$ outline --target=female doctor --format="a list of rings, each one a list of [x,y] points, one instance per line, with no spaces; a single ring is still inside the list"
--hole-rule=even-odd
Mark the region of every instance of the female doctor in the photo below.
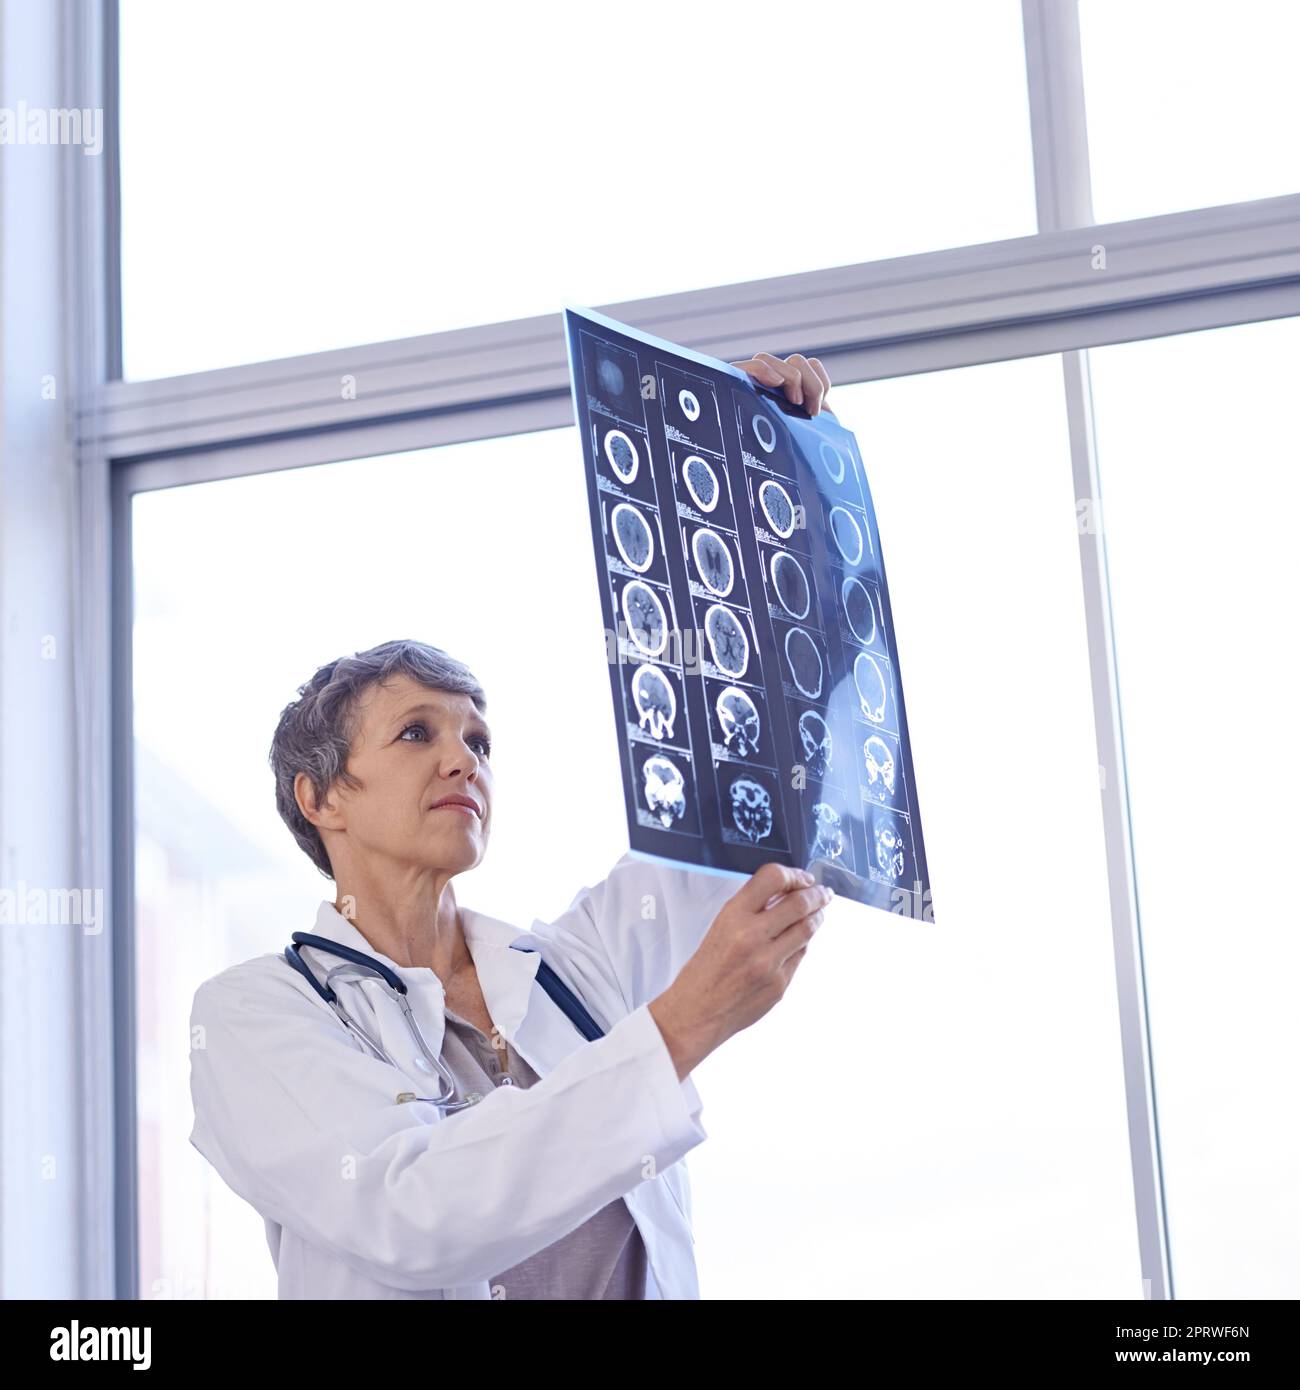
[[[400,640],[324,665],[283,712],[271,748],[278,807],[299,845],[336,887],[304,941],[224,970],[196,991],[191,1022],[192,1143],[264,1218],[281,1298],[698,1298],[684,1155],[706,1137],[690,1072],[715,1049],[768,1012],[783,995],[831,896],[804,872],[769,862],[735,892],[735,880],[623,857],[600,884],[582,889],[561,917],[525,932],[458,903],[452,879],[482,862],[491,830],[493,778],[484,693],[466,667],[435,647]],[[815,414],[831,383],[817,359],[761,354],[737,365]]]

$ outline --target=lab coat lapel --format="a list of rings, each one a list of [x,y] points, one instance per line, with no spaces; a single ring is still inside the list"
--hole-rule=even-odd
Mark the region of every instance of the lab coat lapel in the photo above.
[[[544,1076],[586,1040],[540,987],[534,988],[541,956],[539,939],[507,923],[472,910],[461,909],[466,939],[471,951],[488,1012],[508,1042],[518,1050],[539,1076]]]
[[[511,943],[528,935],[512,925],[472,909],[461,908],[462,924],[467,945],[473,958],[480,988],[489,1014],[497,1028],[512,1042],[528,1011],[533,983],[536,976],[538,957],[530,952],[511,950]]]
[[[541,1077],[585,1041],[575,1027],[541,988],[533,989],[541,956],[539,939],[513,925],[473,909],[461,907],[462,925],[489,1015],[509,1043],[516,1048]],[[314,933],[365,953],[391,968],[407,985],[413,1011],[431,1050],[440,1053],[445,1030],[445,996],[439,979],[429,967],[403,967],[376,950],[354,924],[337,911],[332,902],[320,902]],[[393,1058],[400,1061],[414,1050],[400,1013],[377,980],[348,986],[372,1005],[367,1025],[378,1029],[380,1040]],[[339,961],[322,955],[315,958],[318,978]],[[349,994],[350,1008],[357,995]]]
[[[321,901],[313,933],[366,954],[390,969],[407,985],[409,1003],[430,1050],[437,1056],[441,1050],[445,1027],[443,986],[432,968],[402,966],[377,950],[351,921],[338,912],[331,901]],[[381,981],[364,979],[341,986],[346,992],[345,1009],[358,1012],[367,1028],[375,1035],[392,1060],[409,1075],[420,1078],[426,1070],[415,1062],[417,1050],[401,1014]],[[339,959],[304,946],[303,951],[316,966],[317,978],[324,982],[326,973],[340,963]]]

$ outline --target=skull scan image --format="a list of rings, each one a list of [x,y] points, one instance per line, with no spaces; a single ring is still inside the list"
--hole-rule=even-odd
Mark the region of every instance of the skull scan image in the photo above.
[[[815,644],[807,632],[800,628],[792,628],[785,634],[784,649],[795,685],[807,698],[816,699],[821,693],[823,678],[823,666],[820,654]]]
[[[708,609],[705,616],[705,633],[714,663],[718,668],[734,678],[743,676],[748,666],[749,646],[747,637],[739,621],[733,613],[724,606],[715,604]]]
[[[730,784],[730,801],[733,822],[742,835],[755,844],[764,839],[772,832],[773,816],[770,795],[761,784],[747,777],[738,777]]]
[[[810,606],[811,592],[807,576],[795,556],[787,552],[779,551],[773,554],[769,567],[774,589],[782,606],[792,618],[801,619],[807,616]]]
[[[760,728],[759,713],[753,701],[746,692],[735,686],[727,686],[719,695],[715,705],[715,709],[727,749],[740,757],[746,757],[758,751]]]
[[[851,565],[857,565],[862,559],[864,546],[862,531],[855,517],[843,507],[836,506],[831,509],[829,517],[833,539],[844,560]]]
[[[686,419],[692,422],[696,421],[700,415],[700,402],[693,392],[684,388],[678,393],[678,402],[682,412]]]
[[[671,740],[677,708],[676,698],[672,685],[658,667],[643,663],[634,673],[631,684],[633,698],[639,717],[639,726],[646,729],[655,740]]]
[[[788,492],[779,482],[769,479],[761,484],[758,491],[759,503],[765,517],[773,532],[783,539],[789,538],[795,528],[795,514],[794,505]]]
[[[845,464],[844,457],[838,449],[828,441],[823,441],[820,448],[819,460],[823,469],[837,486],[843,482],[845,474]]]
[[[639,387],[638,363],[635,355],[627,350],[584,334],[583,356],[587,364],[587,389],[616,415],[626,420],[638,420],[642,414]]]
[[[813,808],[813,816],[815,836],[810,852],[810,860],[820,859],[833,860],[840,858],[844,849],[844,836],[842,828],[842,819],[832,806],[824,802],[817,802]]]
[[[639,456],[634,443],[630,436],[621,430],[611,429],[605,434],[604,445],[605,456],[616,475],[624,484],[631,484],[637,475],[639,464]]]
[[[650,656],[659,656],[663,651],[668,641],[668,621],[663,605],[655,591],[642,581],[633,580],[624,588],[622,599],[622,611],[629,638],[641,650]]]
[[[717,477],[709,463],[698,455],[689,455],[682,464],[682,473],[683,481],[692,500],[702,512],[712,512],[717,505],[720,490]]]
[[[751,425],[755,438],[765,453],[770,453],[774,450],[776,443],[776,431],[771,421],[762,413],[753,415]]]
[[[824,778],[831,764],[832,738],[829,727],[820,714],[813,710],[808,710],[800,715],[797,726],[802,747],[808,776],[818,780]]]
[[[648,758],[643,767],[644,795],[649,811],[668,829],[686,813],[685,786],[683,775],[674,763],[662,754]]]
[[[874,604],[867,588],[856,577],[848,577],[842,586],[842,601],[847,622],[855,637],[864,644],[871,645],[875,640],[877,629]]]
[[[859,653],[855,659],[853,669],[854,682],[858,692],[861,708],[865,717],[873,723],[881,724],[886,718],[887,686],[885,675],[876,661],[869,653]]]
[[[608,396],[617,397],[622,395],[625,385],[625,377],[622,368],[608,356],[601,356],[596,368],[597,381],[602,391]]]
[[[721,537],[715,531],[700,529],[692,539],[692,552],[698,574],[706,587],[716,595],[725,596],[730,593],[734,582],[734,571],[730,552]]]
[[[654,548],[653,535],[647,520],[637,508],[627,503],[620,503],[613,509],[612,518],[614,537],[620,556],[629,567],[642,573],[649,568],[654,558]]]
[[[897,774],[894,754],[887,742],[877,735],[872,735],[864,742],[863,751],[868,793],[876,800],[892,798],[895,791]]]
[[[880,872],[893,881],[899,881],[906,869],[904,840],[896,825],[888,816],[874,818],[872,828],[875,863]]]

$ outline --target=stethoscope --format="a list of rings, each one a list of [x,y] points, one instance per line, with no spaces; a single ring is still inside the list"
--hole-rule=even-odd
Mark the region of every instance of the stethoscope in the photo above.
[[[317,935],[296,931],[284,953],[289,965],[302,975],[350,1033],[378,1060],[398,1066],[364,1025],[346,1012],[333,986],[336,979],[350,982],[370,978],[379,978],[398,1007],[419,1053],[415,1060],[417,1066],[439,1076],[438,1096],[419,1096],[407,1091],[399,1094],[398,1102],[421,1101],[435,1105],[443,1114],[456,1112],[476,1103],[473,1098],[456,1099],[456,1080],[442,1059],[428,1047],[407,998],[407,985],[394,971],[370,955]],[[588,1042],[605,1035],[583,1004],[542,959],[535,978]],[[339,957],[343,963],[329,970],[322,985],[299,953],[302,945]],[[501,1084],[515,1084],[507,1074]],[[511,949],[533,950],[525,946],[515,946]]]

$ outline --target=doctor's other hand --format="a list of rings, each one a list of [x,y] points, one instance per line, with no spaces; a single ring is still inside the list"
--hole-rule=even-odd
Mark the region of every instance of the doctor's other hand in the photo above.
[[[814,934],[824,920],[824,908],[834,894],[814,882],[808,872],[768,862],[760,868],[721,909],[697,949],[668,988],[648,1005],[682,1079],[724,1041],[760,1019],[782,998]]]
[[[817,414],[824,403],[831,386],[829,375],[818,357],[807,358],[800,354],[793,354],[783,360],[773,354],[759,351],[752,358],[730,363],[746,372],[763,385],[776,389],[783,389],[786,396],[793,404],[803,406],[810,416]]]

